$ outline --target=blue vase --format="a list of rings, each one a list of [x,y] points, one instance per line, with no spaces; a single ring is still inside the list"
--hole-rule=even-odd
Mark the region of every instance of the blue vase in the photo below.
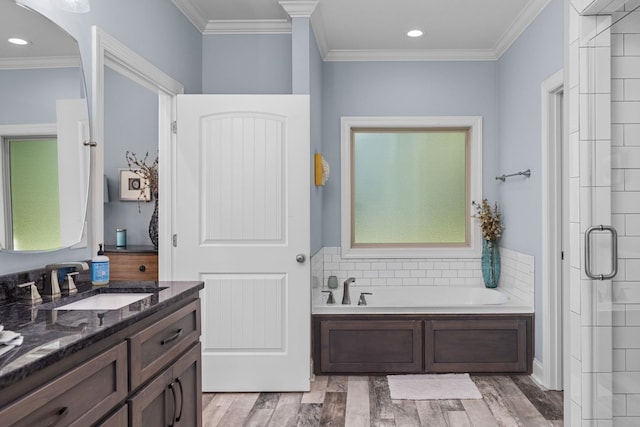
[[[488,288],[496,288],[498,284],[500,275],[500,258],[499,247],[496,241],[483,240],[481,264],[482,273],[485,285]]]

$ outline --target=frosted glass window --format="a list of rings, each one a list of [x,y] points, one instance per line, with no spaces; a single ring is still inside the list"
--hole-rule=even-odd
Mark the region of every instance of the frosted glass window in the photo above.
[[[10,208],[10,215],[12,226],[10,230],[14,250],[38,250],[60,247],[60,216],[58,182],[58,168],[57,139],[35,139],[23,140],[17,139],[8,141],[9,146]]]
[[[352,247],[442,247],[469,246],[469,146],[468,129],[352,129],[351,142],[351,183],[352,187],[351,210],[352,221],[351,238]]]

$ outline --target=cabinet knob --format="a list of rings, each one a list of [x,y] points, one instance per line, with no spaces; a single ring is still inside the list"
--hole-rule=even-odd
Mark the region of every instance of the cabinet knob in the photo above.
[[[139,267],[139,271],[141,272],[145,272],[146,270],[146,269],[145,265],[140,265]]]

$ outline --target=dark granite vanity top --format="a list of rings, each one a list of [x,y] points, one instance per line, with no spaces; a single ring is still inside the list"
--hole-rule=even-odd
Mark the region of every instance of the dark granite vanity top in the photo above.
[[[201,281],[162,281],[158,282],[112,282],[108,286],[92,287],[90,283],[85,285],[78,284],[78,294],[53,301],[44,299],[43,304],[33,306],[18,301],[0,307],[0,324],[7,330],[18,332],[24,336],[23,344],[0,356],[0,390],[38,371],[131,325],[148,316],[191,296],[205,286]],[[152,295],[117,310],[53,310],[57,307],[100,293],[152,293]]]

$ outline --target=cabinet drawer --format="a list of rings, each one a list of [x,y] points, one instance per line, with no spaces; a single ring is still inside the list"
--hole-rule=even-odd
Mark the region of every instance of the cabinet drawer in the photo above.
[[[128,338],[130,359],[130,389],[133,390],[149,379],[175,358],[176,354],[181,353],[198,340],[200,335],[200,300],[198,299],[179,309],[167,317]]]
[[[99,424],[100,427],[128,427],[128,405],[125,404],[117,411]]]
[[[136,280],[143,281],[147,280],[152,281],[158,280],[158,257],[156,253],[116,253],[110,252],[106,254],[110,260],[110,281]]]
[[[3,426],[42,426],[47,425],[88,426],[97,421],[127,396],[127,348],[124,342],[97,356],[33,392],[0,411],[0,419]]]

